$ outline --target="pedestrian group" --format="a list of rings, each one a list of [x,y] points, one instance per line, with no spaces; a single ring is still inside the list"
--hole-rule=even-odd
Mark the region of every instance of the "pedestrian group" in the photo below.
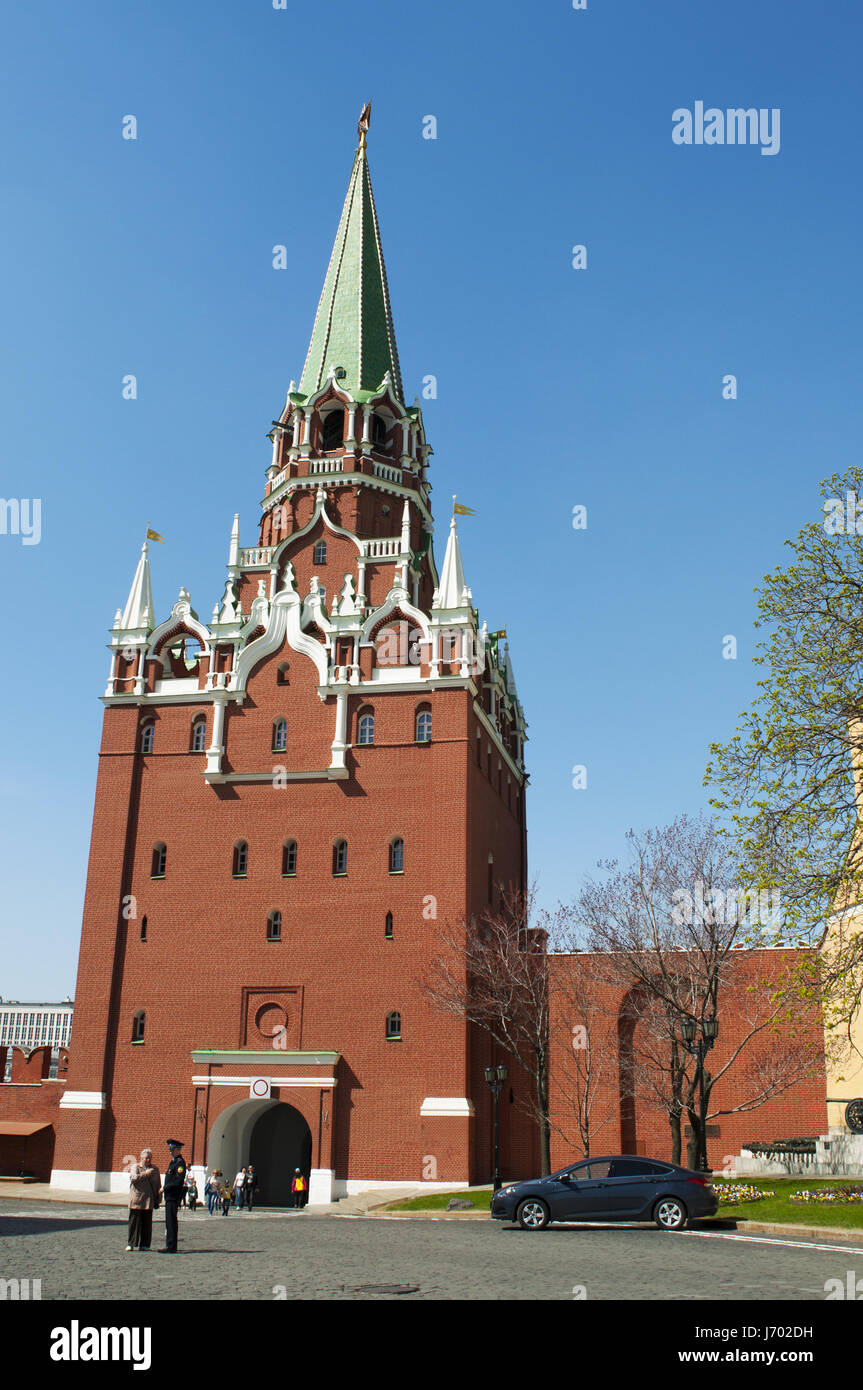
[[[149,1251],[151,1247],[153,1213],[165,1201],[165,1245],[159,1253],[178,1253],[178,1209],[181,1204],[195,1212],[199,1196],[196,1180],[188,1170],[182,1154],[183,1142],[171,1138],[167,1142],[171,1157],[163,1179],[153,1160],[152,1148],[144,1148],[130,1172],[130,1189],[127,1251]],[[233,1203],[236,1209],[252,1211],[259,1182],[253,1164],[240,1168],[232,1184],[220,1168],[214,1169],[207,1179],[204,1192],[209,1214],[220,1213],[227,1217]],[[307,1182],[300,1168],[295,1168],[291,1184],[291,1208],[304,1208],[308,1195]]]

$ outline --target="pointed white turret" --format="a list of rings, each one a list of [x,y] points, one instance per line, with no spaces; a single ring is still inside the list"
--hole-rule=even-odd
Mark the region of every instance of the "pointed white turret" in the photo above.
[[[471,592],[467,587],[465,579],[455,516],[450,522],[450,531],[439,584],[433,603],[433,608],[448,610],[461,608],[470,602]]]
[[[152,627],[153,601],[147,542],[142,545],[141,554],[120,624],[121,628],[126,631],[144,629],[148,630]]]
[[[230,570],[238,570],[239,564],[239,514],[235,514],[231,534],[229,550],[229,557],[228,566]]]

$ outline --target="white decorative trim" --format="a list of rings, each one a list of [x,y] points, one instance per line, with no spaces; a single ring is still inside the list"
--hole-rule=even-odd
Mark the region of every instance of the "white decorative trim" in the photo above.
[[[316,1169],[312,1168],[310,1172],[308,1201],[309,1205],[331,1204],[334,1198],[335,1180],[334,1170],[326,1169]]]
[[[334,470],[332,475],[301,475],[287,480],[265,498],[261,504],[264,511],[268,511],[291,492],[299,488],[310,489],[325,481],[328,486],[360,485],[364,487],[402,497],[414,503],[427,524],[424,529],[433,531],[433,521],[426,499],[415,487],[393,482],[388,482],[372,474],[356,472],[343,472]],[[433,577],[437,577],[436,566]]]
[[[68,1170],[53,1169],[49,1185],[57,1189],[88,1192],[130,1193],[130,1178],[127,1172],[102,1172],[90,1170]]]
[[[397,586],[390,590],[384,603],[369,613],[361,628],[360,641],[362,645],[368,645],[371,631],[394,612],[400,611],[406,620],[412,619],[422,632],[425,639],[424,645],[431,643],[431,630],[428,616],[410,602],[407,588]]]
[[[181,695],[197,694],[203,689],[199,684],[198,676],[185,678],[179,677],[168,677],[157,680],[154,685],[153,696],[160,697],[168,694]]]
[[[434,1191],[447,1191],[455,1189],[467,1189],[471,1185],[467,1180],[439,1181],[404,1180],[390,1181],[381,1180],[337,1179],[334,1185],[334,1197],[344,1197],[378,1189],[389,1192],[420,1195],[425,1192]]]
[[[60,1101],[60,1108],[99,1110],[106,1109],[106,1096],[104,1092],[70,1090],[65,1092]]]
[[[323,780],[343,780],[350,775],[347,767],[331,767],[320,770],[298,771],[280,771],[276,774],[275,767],[263,772],[249,773],[239,773],[205,772],[204,776],[207,783],[263,783],[312,781]]]
[[[420,1116],[471,1117],[475,1115],[475,1109],[471,1100],[466,1098],[446,1097],[427,1097],[423,1100],[420,1110]]]
[[[188,595],[182,590],[180,599],[173,605],[171,615],[151,632],[145,660],[157,659],[155,655],[155,648],[164,637],[170,634],[177,628],[185,629],[189,634],[198,638],[202,647],[202,657],[212,657],[211,635],[208,629],[193,615]]]
[[[399,687],[415,683],[416,677],[416,667],[410,667],[400,668],[376,667],[372,671],[372,683],[378,691],[381,685],[390,683]]]
[[[479,700],[475,699],[473,709],[479,721],[494,740],[496,750],[505,760],[508,767],[516,776],[519,782],[523,781],[525,775],[504,745],[499,731],[484,709]]]
[[[291,545],[305,536],[312,530],[320,518],[333,534],[341,536],[353,542],[362,557],[363,551],[362,542],[355,534],[333,522],[326,511],[326,494],[322,489],[316,497],[313,515],[306,525],[283,539],[274,549],[271,559],[271,567],[277,568],[283,555]],[[316,475],[307,478],[308,486],[315,486],[319,480]],[[273,495],[265,500],[268,505]]]
[[[308,656],[314,663],[318,673],[319,684],[325,684],[328,675],[326,649],[315,639],[303,633],[301,626],[302,600],[294,588],[284,588],[277,593],[272,602],[268,626],[264,634],[244,647],[237,661],[235,679],[232,686],[232,693],[244,691],[251,672],[261,660],[279,650],[286,636],[289,646],[295,651]]]
[[[274,1085],[284,1089],[292,1089],[298,1087],[320,1087],[333,1088],[338,1083],[333,1076],[315,1077],[293,1077],[283,1072],[276,1075],[264,1078]],[[192,1084],[196,1086],[240,1086],[247,1089],[253,1077],[248,1076],[221,1076],[217,1077],[199,1076],[192,1076]]]

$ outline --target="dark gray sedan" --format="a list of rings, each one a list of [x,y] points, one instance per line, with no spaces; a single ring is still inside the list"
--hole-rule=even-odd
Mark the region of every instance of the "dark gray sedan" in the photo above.
[[[710,1175],[666,1162],[633,1156],[609,1156],[584,1160],[544,1178],[503,1186],[493,1197],[491,1208],[492,1219],[516,1222],[525,1230],[542,1230],[551,1222],[653,1222],[664,1231],[681,1231],[690,1220],[714,1216],[720,1204]]]

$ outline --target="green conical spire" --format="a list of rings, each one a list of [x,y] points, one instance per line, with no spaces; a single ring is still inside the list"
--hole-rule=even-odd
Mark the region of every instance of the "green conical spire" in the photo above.
[[[353,395],[376,392],[389,370],[395,394],[402,400],[403,392],[378,223],[365,148],[365,135],[361,117],[360,140],[306,358],[299,389],[307,397],[321,387],[331,366],[344,369],[345,375],[339,382]]]

